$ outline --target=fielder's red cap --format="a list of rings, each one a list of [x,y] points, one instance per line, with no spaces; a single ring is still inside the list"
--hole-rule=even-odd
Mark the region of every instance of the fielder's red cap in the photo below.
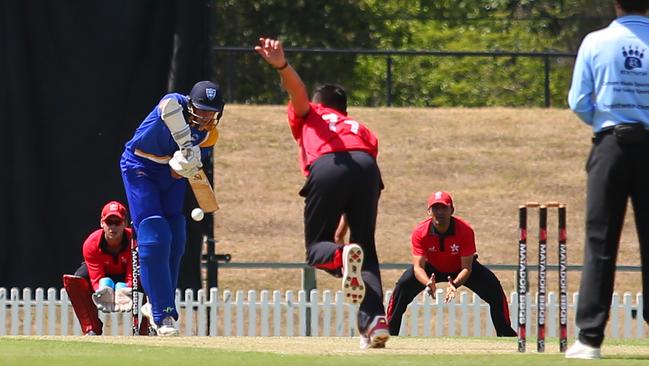
[[[126,208],[120,203],[116,201],[111,201],[106,204],[103,208],[101,214],[101,220],[103,221],[112,216],[118,217],[122,222],[126,217]]]
[[[427,203],[428,201],[428,208],[429,208],[433,205],[439,203],[443,204],[447,206],[453,207],[453,200],[451,195],[447,192],[441,191],[436,191],[438,192],[433,192],[429,197]]]

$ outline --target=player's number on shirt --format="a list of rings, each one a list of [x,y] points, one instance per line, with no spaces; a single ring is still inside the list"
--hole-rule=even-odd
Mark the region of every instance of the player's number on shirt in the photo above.
[[[337,128],[336,125],[338,121],[339,120],[338,115],[331,113],[330,114],[326,114],[322,115],[322,119],[324,119],[329,125],[329,130],[333,132],[337,132]],[[359,127],[359,123],[357,121],[353,120],[345,120],[343,123],[350,125],[350,131],[355,134],[358,134]]]

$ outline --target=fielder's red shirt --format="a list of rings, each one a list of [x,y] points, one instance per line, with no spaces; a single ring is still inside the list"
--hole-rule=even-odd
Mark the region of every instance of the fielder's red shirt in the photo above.
[[[412,255],[421,256],[426,257],[427,262],[441,272],[450,273],[460,272],[461,268],[461,256],[473,256],[476,252],[474,232],[470,225],[462,219],[453,216],[448,230],[442,235],[434,228],[431,217],[419,223],[415,228],[411,236],[412,250]]]
[[[93,232],[85,241],[83,245],[83,256],[86,264],[93,289],[97,290],[99,286],[99,280],[104,277],[110,277],[110,275],[120,275],[125,274],[126,283],[130,288],[132,285],[132,260],[130,248],[130,241],[132,234],[131,228],[126,228],[121,245],[120,252],[116,255],[111,254],[106,250],[107,244],[103,234],[103,230],[99,229]]]
[[[309,166],[320,156],[328,153],[344,151],[364,151],[376,158],[378,153],[378,140],[372,132],[361,123],[321,104],[309,103],[310,109],[306,117],[300,117],[295,114],[292,103],[288,104],[288,120],[292,134],[299,146],[299,155],[301,168],[305,176],[309,175]]]

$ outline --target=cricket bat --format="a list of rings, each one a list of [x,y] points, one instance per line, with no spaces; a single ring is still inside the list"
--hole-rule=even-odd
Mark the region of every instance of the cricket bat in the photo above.
[[[191,187],[199,206],[205,213],[211,213],[217,211],[219,208],[214,192],[206,175],[202,169],[199,169],[192,177],[188,178],[189,183]]]

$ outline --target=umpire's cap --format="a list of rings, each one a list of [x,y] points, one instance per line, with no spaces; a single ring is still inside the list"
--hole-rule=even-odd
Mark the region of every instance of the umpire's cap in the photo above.
[[[220,88],[217,84],[211,81],[200,81],[193,86],[189,95],[191,102],[195,108],[208,111],[222,112],[224,104]]]

